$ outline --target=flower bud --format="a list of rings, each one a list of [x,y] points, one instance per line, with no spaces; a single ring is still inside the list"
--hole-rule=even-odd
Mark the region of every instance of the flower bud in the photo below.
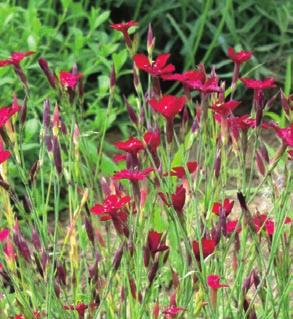
[[[27,97],[25,97],[23,103],[23,105],[20,112],[20,121],[22,125],[25,123],[27,114]]]
[[[148,26],[147,41],[147,51],[149,55],[151,55],[154,48],[155,43],[155,39],[153,35],[152,26],[151,28],[151,24],[150,22]]]
[[[159,266],[159,261],[155,261],[152,266],[148,275],[149,285],[150,286],[151,286],[154,280],[158,270]]]
[[[92,223],[89,217],[85,217],[85,227],[87,234],[88,237],[92,244],[94,245],[95,243],[94,229],[93,228]]]
[[[114,270],[115,270],[116,272],[119,267],[122,259],[124,247],[124,243],[122,243],[116,252],[114,256],[113,265]]]
[[[116,74],[114,66],[113,65],[112,70],[110,76],[110,92],[114,92],[113,91],[116,85]]]
[[[260,173],[260,174],[264,176],[265,174],[265,167],[261,156],[260,155],[260,154],[257,150],[256,152],[256,162],[258,169]]]
[[[215,177],[218,179],[220,175],[221,163],[221,150],[218,150],[217,153],[214,164],[214,169]]]
[[[50,128],[51,125],[50,120],[50,103],[48,99],[47,98],[44,102],[43,111],[43,124],[45,128]]]
[[[43,71],[48,80],[49,84],[53,87],[51,88],[56,88],[56,80],[54,74],[50,71],[49,66],[47,60],[41,57],[38,61],[39,65]]]
[[[64,266],[63,265],[59,263],[57,266],[56,273],[56,277],[58,281],[60,284],[65,286],[66,284],[66,270]]]
[[[124,102],[125,103],[128,114],[131,121],[136,125],[138,124],[138,118],[134,109],[129,103],[125,96],[123,96]]]

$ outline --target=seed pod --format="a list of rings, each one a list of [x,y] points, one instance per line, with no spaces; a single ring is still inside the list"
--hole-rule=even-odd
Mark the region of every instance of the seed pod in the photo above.
[[[56,88],[56,79],[53,73],[50,71],[49,66],[47,60],[41,57],[41,58],[38,59],[39,66],[40,66],[48,80],[49,84],[53,87],[51,88]]]

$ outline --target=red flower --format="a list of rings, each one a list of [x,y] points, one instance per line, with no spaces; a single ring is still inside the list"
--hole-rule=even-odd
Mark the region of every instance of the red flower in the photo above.
[[[4,60],[0,60],[0,67],[6,66],[9,65],[14,65],[18,66],[21,61],[26,57],[31,55],[35,53],[34,51],[29,51],[25,52],[14,52],[11,54],[9,59]]]
[[[7,121],[16,113],[19,111],[20,111],[21,107],[17,104],[17,97],[15,96],[14,95],[12,105],[9,107],[2,107],[0,110],[0,128],[4,126]]]
[[[10,233],[10,230],[8,228],[4,228],[4,229],[0,231],[0,242],[2,242],[7,239]]]
[[[250,51],[240,51],[236,53],[234,49],[235,48],[229,48],[228,51],[228,55],[231,60],[235,63],[239,65],[248,60],[252,57],[253,53]]]
[[[163,314],[172,317],[170,318],[175,318],[177,315],[185,310],[185,308],[174,306],[176,305],[169,305],[163,312]]]
[[[202,78],[198,80],[193,80],[185,81],[185,83],[187,86],[189,88],[193,90],[197,90],[205,94],[217,92],[215,93],[219,93],[223,91],[221,87],[218,84],[218,77],[215,75],[211,75],[210,77],[206,78]]]
[[[89,306],[83,303],[78,303],[75,307],[74,305],[66,306],[66,305],[62,307],[66,310],[76,310],[81,318],[84,318],[85,312],[88,307]]]
[[[114,174],[113,178],[114,180],[127,179],[131,181],[137,181],[144,180],[154,169],[150,167],[141,171],[137,170],[131,170],[125,169],[118,172]]]
[[[221,115],[222,116],[227,116],[231,115],[234,110],[238,107],[241,102],[239,101],[234,100],[230,100],[230,101],[222,103],[216,103],[212,106],[212,110],[217,113]]]
[[[176,192],[175,193],[171,195],[172,200],[172,204],[174,208],[178,214],[181,214],[185,203],[186,195],[186,191],[182,184],[176,188]]]
[[[289,147],[293,147],[293,122],[291,125],[285,128],[280,128],[276,125],[272,125],[273,128],[276,132],[278,136],[282,139],[283,143],[289,146]]]
[[[129,22],[124,22],[116,24],[111,24],[111,28],[115,30],[119,31],[123,33],[128,32],[128,29],[131,27],[138,26],[138,23],[134,21],[127,21]]]
[[[187,178],[186,177],[186,172],[185,167],[181,166],[179,166],[171,168],[170,176],[175,176],[181,179]],[[186,165],[189,172],[189,174],[190,174],[194,173],[197,169],[198,167],[198,163],[195,161],[191,162],[187,162],[187,164]],[[165,173],[164,176],[168,176],[168,173]]]
[[[160,233],[153,230],[150,230],[148,234],[148,246],[149,250],[153,255],[157,252],[164,251],[168,249],[169,247],[162,241],[162,237],[163,233]]]
[[[273,78],[270,77],[263,80],[259,80],[247,78],[242,78],[240,79],[247,88],[259,91],[262,90],[273,87],[275,86],[275,82]]]
[[[238,223],[238,220],[230,220],[226,222],[226,230],[227,234],[232,234],[235,230]],[[240,233],[241,229],[240,225],[239,227],[238,225],[236,232],[239,233]]]
[[[129,140],[125,141],[118,142],[114,143],[114,146],[118,149],[135,155],[140,151],[144,149],[143,143],[141,141],[134,137],[131,137]]]
[[[275,224],[273,220],[269,219],[268,219],[265,224],[265,228],[268,235],[271,236],[274,234]]]
[[[214,252],[216,245],[216,240],[212,239],[204,238],[202,238],[200,242],[202,247],[203,258],[205,258]],[[194,240],[192,243],[193,247],[193,249],[196,259],[199,260],[200,258],[200,246],[198,242]]]
[[[116,163],[118,163],[126,160],[126,155],[124,154],[117,154],[113,157],[113,161]]]
[[[207,283],[210,288],[215,289],[223,288],[228,287],[228,285],[222,284],[220,284],[220,276],[216,275],[209,275],[207,278]]]
[[[221,209],[223,209],[225,213],[226,216],[228,216],[231,212],[234,205],[234,201],[226,198],[224,201],[224,203],[222,204],[218,202],[214,203],[213,205],[212,212],[219,216]]]
[[[255,228],[256,232],[259,232],[263,227],[268,219],[267,215],[265,214],[259,214],[253,217],[253,221]]]
[[[101,221],[104,221],[112,219],[116,214],[120,219],[125,220],[126,216],[125,212],[121,212],[121,211],[125,206],[127,204],[131,201],[131,198],[128,196],[121,197],[121,198],[116,195],[111,195],[106,198],[102,204],[97,203],[90,211],[96,215],[101,215],[100,218]]]
[[[157,100],[153,99],[149,100],[149,104],[151,105],[153,109],[163,115],[167,120],[172,119],[183,109],[186,100],[185,96],[180,97],[172,96],[164,96],[160,99],[162,100]]]
[[[69,72],[61,71],[59,75],[60,75],[60,81],[62,86],[64,87],[68,87],[72,89],[75,89],[76,85],[77,85],[79,80],[82,76],[82,74],[81,73],[75,74]]]
[[[205,73],[201,70],[190,70],[192,71],[187,71],[181,74],[177,73],[164,75],[162,77],[163,80],[178,81],[185,85],[189,81],[197,81],[204,82],[205,80]]]
[[[160,139],[160,134],[158,129],[151,131],[150,130],[145,133],[144,136],[144,140],[148,147],[152,152],[155,152],[157,148],[160,144],[161,140]]]
[[[25,319],[24,315],[22,314],[18,314],[13,318],[16,319]]]
[[[293,149],[291,150],[289,150],[288,153],[288,159],[291,161],[293,161]]]
[[[11,155],[9,151],[5,150],[4,150],[2,141],[0,139],[0,164],[1,164],[7,160],[9,159],[10,155]]]
[[[162,54],[158,56],[154,62],[150,63],[150,62],[147,56],[143,54],[136,54],[133,58],[135,64],[136,64],[137,68],[146,72],[152,75],[153,76],[161,76],[167,74],[169,74],[175,71],[175,67],[171,64],[167,64],[167,60],[169,59],[170,55],[171,54],[165,53],[167,54]]]

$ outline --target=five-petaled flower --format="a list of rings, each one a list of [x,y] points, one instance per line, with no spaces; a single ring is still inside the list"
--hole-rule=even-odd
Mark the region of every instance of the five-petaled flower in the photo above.
[[[234,205],[234,201],[227,198],[224,200],[223,204],[219,202],[215,202],[213,205],[212,212],[219,216],[220,214],[220,213],[222,209],[227,217],[231,212]]]
[[[231,60],[235,63],[239,65],[243,63],[251,58],[253,54],[251,51],[243,51],[235,52],[234,48],[229,48],[228,51],[228,55]]]
[[[151,130],[147,131],[144,135],[144,140],[147,145],[148,148],[153,152],[155,152],[159,146],[161,141],[160,137],[160,133],[158,129],[154,129],[156,130]]]
[[[133,58],[134,62],[138,69],[143,70],[143,71],[148,73],[155,77],[161,76],[164,75],[169,74],[175,71],[175,67],[171,64],[167,64],[167,60],[169,59],[170,55],[171,54],[166,53],[165,54],[161,54],[157,57],[155,61],[151,63],[146,55],[142,54],[136,54]]]
[[[211,107],[214,112],[221,115],[226,117],[232,115],[233,111],[238,107],[241,102],[239,101],[233,100],[229,100],[231,101],[220,103],[216,103]]]
[[[26,57],[31,55],[35,53],[34,51],[29,51],[25,52],[13,52],[10,56],[10,58],[4,60],[0,60],[0,67],[5,67],[3,66],[11,65],[18,66],[21,61]]]
[[[185,179],[187,176],[185,167],[181,166],[177,166],[172,168],[171,167],[170,176],[175,176],[181,179]],[[198,167],[198,163],[196,161],[186,162],[187,170],[190,173],[188,174],[192,174],[196,171]],[[168,176],[168,173],[165,173],[164,176]]]
[[[144,149],[144,146],[142,142],[138,139],[134,137],[130,137],[127,141],[122,141],[114,143],[114,146],[118,149],[126,152],[135,155],[140,151]]]
[[[155,111],[161,114],[168,120],[173,120],[176,115],[182,110],[185,104],[186,100],[185,96],[179,97],[168,95],[166,96],[164,96],[159,100],[157,100],[153,99],[149,100],[149,103]]]
[[[79,81],[79,80],[82,76],[82,74],[81,73],[75,74],[69,72],[61,71],[59,75],[60,77],[60,82],[63,87],[68,87],[71,89],[75,89]]]
[[[252,89],[256,91],[261,91],[265,89],[271,88],[275,86],[275,82],[274,78],[270,77],[263,80],[259,80],[247,78],[242,78],[240,79],[245,86],[250,89]]]
[[[220,276],[216,275],[209,275],[207,278],[207,283],[210,288],[215,289],[224,288],[229,286],[225,284],[220,284],[220,278],[221,280]]]
[[[9,107],[4,107],[0,108],[0,128],[4,126],[7,121],[16,113],[20,111],[21,107],[17,104],[17,99],[15,95],[14,94],[12,105]]]
[[[180,313],[186,310],[185,309],[185,308],[174,306],[176,305],[169,305],[162,313],[166,316],[173,318],[174,318]]]
[[[142,170],[142,171],[135,169],[134,170],[126,169],[116,172],[112,178],[115,180],[127,179],[134,182],[144,180],[154,169],[150,167],[147,168]]]
[[[139,26],[138,25],[138,23],[134,21],[127,21],[129,22],[124,22],[116,24],[113,24],[112,23],[111,28],[117,31],[122,32],[125,41],[127,46],[130,48],[132,47],[132,42],[128,33],[128,29],[131,27]]]
[[[102,204],[97,203],[94,206],[91,210],[92,213],[100,216],[100,220],[102,221],[109,220],[115,218],[115,216],[119,216],[119,218],[124,219],[125,219],[125,212],[121,210],[131,201],[131,197],[128,196],[120,197],[116,195],[109,195],[103,202]]]

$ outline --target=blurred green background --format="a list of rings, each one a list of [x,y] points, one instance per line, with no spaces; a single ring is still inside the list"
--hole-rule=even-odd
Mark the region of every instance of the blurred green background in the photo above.
[[[124,92],[127,96],[133,91],[132,82],[127,75],[131,73],[131,64],[128,58],[121,34],[110,29],[110,23],[133,19],[138,21],[140,26],[137,30],[140,36],[139,51],[145,51],[147,26],[151,21],[156,39],[156,52],[170,52],[172,62],[179,72],[196,66],[202,60],[208,67],[215,65],[220,76],[224,79],[230,77],[233,67],[226,54],[228,47],[232,46],[238,49],[253,50],[254,58],[245,65],[243,72],[257,66],[254,75],[257,77],[273,75],[282,88],[284,84],[286,66],[293,51],[293,0],[246,0],[170,0],[166,1],[156,0],[151,1],[133,0],[81,1],[63,0],[59,1],[41,0],[11,1],[5,0],[0,3],[0,59],[4,59],[13,51],[35,50],[38,54],[22,62],[29,79],[32,94],[30,102],[36,115],[41,113],[43,99],[54,95],[37,64],[37,58],[43,56],[48,60],[50,65],[57,73],[61,70],[70,70],[75,61],[80,71],[84,74],[86,86],[85,102],[87,115],[93,130],[99,129],[104,120],[102,110],[107,103],[108,87],[108,78],[113,62],[117,73],[120,90],[117,95],[110,124],[119,116],[122,116],[118,125],[122,133],[126,130],[127,122],[123,115],[125,111],[120,95]],[[23,96],[23,91],[11,68],[0,68],[1,106],[10,103],[12,91],[19,92],[19,97]]]

